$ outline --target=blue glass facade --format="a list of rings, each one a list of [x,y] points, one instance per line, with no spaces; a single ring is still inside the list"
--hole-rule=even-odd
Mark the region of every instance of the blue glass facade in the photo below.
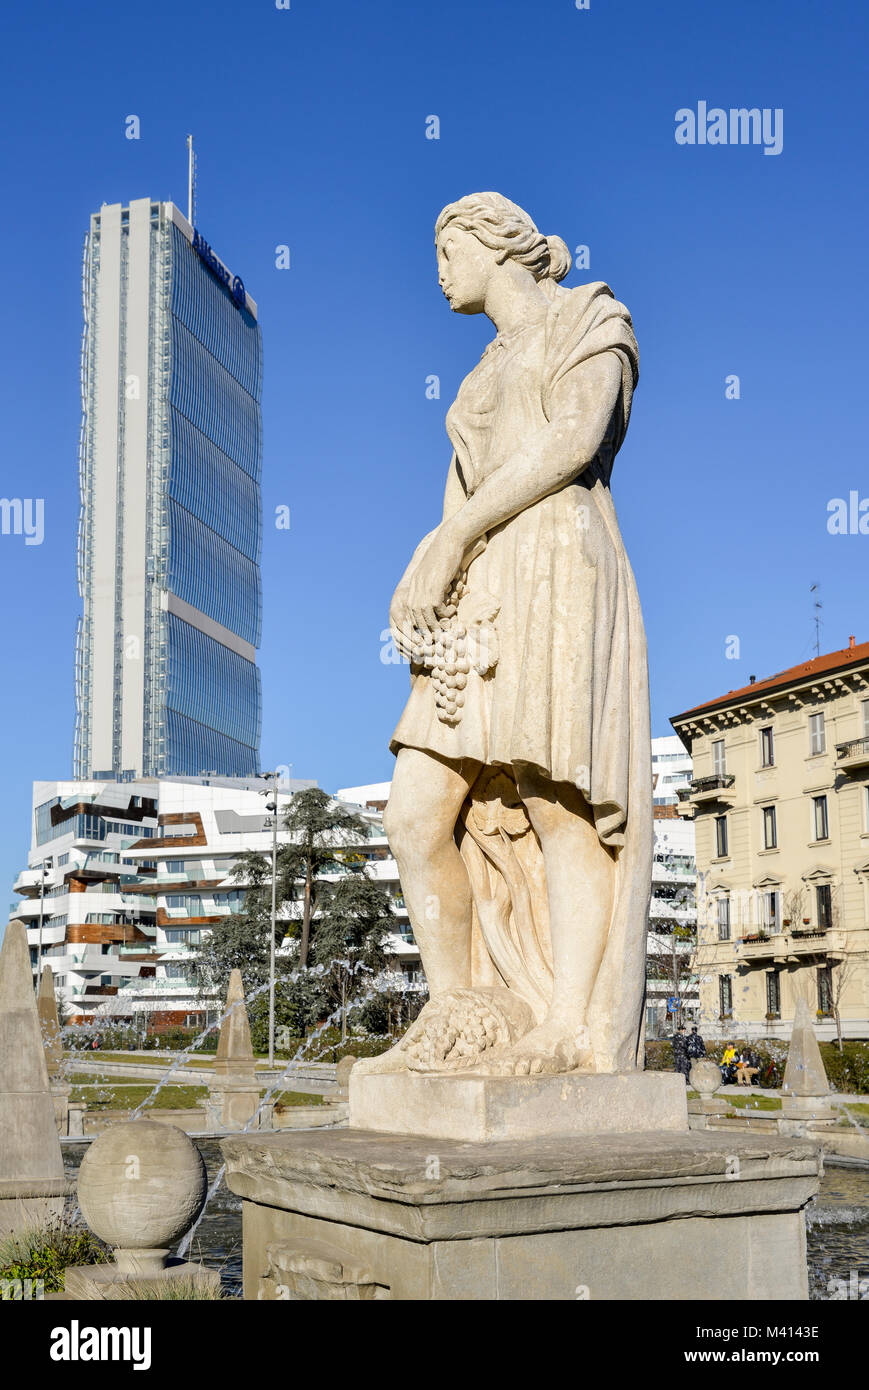
[[[170,592],[253,647],[259,646],[262,610],[260,563],[262,536],[261,472],[262,432],[260,404],[262,369],[261,334],[256,320],[209,271],[175,223],[171,223],[170,368],[167,407],[169,458],[165,513],[166,540],[163,585]],[[260,675],[255,663],[169,612],[164,619],[165,682],[162,774],[196,775],[208,769],[227,776],[257,773],[261,715]]]
[[[260,731],[260,674],[256,665],[172,614],[167,614],[166,754],[169,773],[194,775],[209,770],[225,775],[252,775],[258,772],[257,759]]]
[[[105,205],[92,216],[83,265],[84,313],[78,577],[83,609],[76,640],[76,726],[74,764],[76,777],[114,780],[136,776],[257,773],[262,703],[256,653],[261,637],[262,457],[262,345],[255,305],[196,233],[191,245],[189,225],[173,205],[140,198],[128,206]]]

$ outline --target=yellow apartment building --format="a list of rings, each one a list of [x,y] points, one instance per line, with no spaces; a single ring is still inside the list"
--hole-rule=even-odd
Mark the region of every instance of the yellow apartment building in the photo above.
[[[671,722],[693,760],[693,780],[680,794],[680,811],[695,820],[698,927],[696,965],[699,978],[701,1032],[710,1038],[789,1038],[796,1000],[803,996],[816,1016],[819,1039],[848,1038],[869,1038],[869,642],[857,645],[852,637],[848,648],[819,657],[706,702],[672,718]]]

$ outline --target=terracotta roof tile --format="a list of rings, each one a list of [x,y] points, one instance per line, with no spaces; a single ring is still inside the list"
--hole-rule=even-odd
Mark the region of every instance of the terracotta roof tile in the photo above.
[[[708,710],[747,696],[754,697],[761,692],[791,685],[804,680],[866,661],[869,657],[869,641],[840,650],[822,655],[766,678],[759,680],[693,707],[672,718],[671,723],[704,710]]]

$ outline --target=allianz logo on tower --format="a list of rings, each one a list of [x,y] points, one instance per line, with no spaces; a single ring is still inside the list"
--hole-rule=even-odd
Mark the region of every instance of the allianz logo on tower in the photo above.
[[[246,293],[243,281],[237,275],[233,277],[229,271],[222,263],[199,232],[194,227],[192,244],[193,248],[211,272],[226,286],[237,305],[242,309],[246,307]]]
[[[682,108],[675,113],[675,141],[681,145],[762,145],[764,155],[779,155],[783,148],[783,108],[729,108],[708,107],[706,100],[699,100],[696,109]]]

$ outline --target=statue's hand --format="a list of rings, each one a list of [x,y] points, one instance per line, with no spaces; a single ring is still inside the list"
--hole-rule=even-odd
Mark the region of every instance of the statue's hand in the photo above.
[[[439,626],[439,619],[436,609],[443,603],[450,585],[460,570],[465,547],[460,538],[447,521],[438,528],[426,550],[417,563],[411,576],[407,599],[412,624],[423,633],[435,634]]]
[[[395,590],[389,612],[389,623],[394,643],[400,654],[408,660],[412,660],[413,636],[413,623],[408,604],[408,582],[404,579]]]

